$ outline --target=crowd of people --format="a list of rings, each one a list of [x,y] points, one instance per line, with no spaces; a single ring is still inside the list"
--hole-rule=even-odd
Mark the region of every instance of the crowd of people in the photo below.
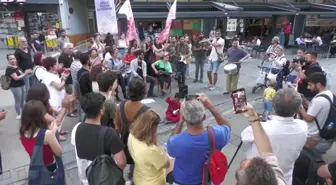
[[[128,164],[128,178],[133,185],[163,185],[167,182],[174,185],[195,185],[206,184],[203,177],[207,175],[203,168],[211,156],[209,137],[213,133],[214,150],[220,150],[228,144],[231,134],[231,125],[216,108],[206,94],[200,93],[195,98],[167,97],[166,101],[169,105],[166,115],[176,126],[166,144],[161,144],[158,140],[157,130],[161,119],[156,111],[141,101],[147,97],[156,97],[153,90],[156,83],[160,87],[161,95],[165,96],[170,87],[173,74],[177,76],[179,85],[185,85],[192,54],[195,58],[196,70],[194,83],[203,82],[204,61],[208,61],[208,82],[207,89],[214,90],[218,79],[218,70],[221,63],[236,65],[236,71],[228,73],[225,94],[229,94],[236,90],[238,82],[241,65],[250,55],[240,47],[238,40],[233,40],[230,48],[224,53],[225,42],[219,30],[214,31],[212,40],[204,40],[202,33],[190,39],[187,35],[178,37],[171,36],[164,44],[148,36],[144,41],[118,42],[108,33],[104,39],[97,33],[90,42],[86,52],[76,51],[63,30],[59,42],[61,53],[58,59],[46,57],[40,52],[35,52],[33,58],[29,53],[27,40],[23,37],[19,38],[19,47],[14,53],[7,56],[8,64],[6,74],[10,79],[9,85],[15,100],[16,119],[22,119],[19,132],[22,145],[31,158],[30,170],[37,173],[29,173],[28,181],[43,184],[47,172],[64,171],[64,167],[59,163],[62,155],[62,148],[59,141],[65,141],[68,131],[62,129],[64,117],[79,117],[79,122],[71,131],[71,143],[74,145],[80,181],[84,185],[94,185],[104,179],[125,179],[118,173],[96,173],[97,168],[105,168],[98,165],[108,156],[110,169],[123,172]],[[246,159],[238,165],[235,177],[238,185],[282,184],[295,185],[309,178],[301,174],[310,169],[310,165],[303,167],[298,161],[305,157],[302,151],[316,151],[319,155],[328,152],[336,135],[331,139],[321,135],[321,131],[331,124],[330,113],[334,106],[335,97],[327,86],[327,77],[323,69],[317,62],[317,53],[300,48],[295,59],[290,62],[284,54],[284,50],[279,44],[279,38],[275,37],[265,54],[265,60],[271,62],[268,87],[264,93],[265,110],[262,123],[259,115],[250,104],[246,104],[244,108],[247,119],[250,124],[241,134],[242,142],[248,146]],[[335,162],[329,165],[320,164],[315,173],[330,183],[335,177]],[[210,112],[216,123],[208,128],[205,124],[205,110]],[[289,77],[290,83],[297,85],[297,91],[293,88],[284,88],[283,81]],[[4,119],[7,112],[0,112],[0,119]],[[119,85],[121,89],[124,100],[119,97]],[[55,178],[61,181],[62,175]],[[212,174],[209,182],[214,180]]]

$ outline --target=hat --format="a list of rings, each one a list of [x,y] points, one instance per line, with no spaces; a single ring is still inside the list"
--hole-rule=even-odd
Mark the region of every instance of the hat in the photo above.
[[[271,40],[276,41],[279,43],[280,39],[278,36],[274,36],[276,37],[272,37],[274,38]]]

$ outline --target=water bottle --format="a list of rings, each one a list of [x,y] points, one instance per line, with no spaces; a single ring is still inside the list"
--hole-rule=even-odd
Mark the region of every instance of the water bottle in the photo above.
[[[333,129],[334,123],[335,122],[331,122],[327,125],[326,130],[331,131]]]

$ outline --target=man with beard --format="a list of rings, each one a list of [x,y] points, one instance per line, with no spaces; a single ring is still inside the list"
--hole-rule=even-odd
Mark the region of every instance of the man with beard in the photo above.
[[[182,36],[181,35],[179,42],[176,46],[176,52],[175,54],[177,58],[176,65],[176,71],[181,74],[178,81],[183,85],[185,84],[186,68],[187,70],[186,60],[191,54],[191,49],[185,41],[185,38]]]
[[[239,72],[241,67],[241,63],[245,60],[249,58],[250,55],[243,50],[244,49],[239,48],[239,42],[238,40],[234,40],[232,43],[232,47],[228,49],[226,58],[227,58],[229,65],[230,63],[238,65],[237,66],[237,73],[233,74],[228,74],[226,79],[226,90],[224,93],[224,94],[228,94],[237,89],[238,82],[239,76]]]
[[[166,49],[166,50],[169,54],[170,61],[172,65],[172,68],[173,72],[177,72],[176,71],[175,61],[178,60],[176,56],[175,58],[176,48],[176,37],[172,36],[174,37],[171,37],[170,43],[168,45]]]
[[[325,74],[320,72],[317,72],[312,74],[305,79],[308,84],[308,88],[312,93],[316,95],[309,104],[307,112],[301,105],[299,113],[303,120],[305,120],[308,124],[308,136],[306,146],[309,147],[315,147],[319,152],[323,153],[330,149],[333,143],[332,139],[329,141],[322,139],[319,135],[319,128],[323,128],[323,127],[326,122],[329,115],[330,109],[330,103],[328,99],[329,98],[331,102],[335,101],[335,97],[331,91],[327,89],[326,84],[327,80]],[[303,104],[308,104],[307,100],[303,100]]]
[[[196,69],[195,74],[195,78],[194,83],[197,83],[198,81],[198,76],[200,72],[200,77],[199,82],[202,83],[203,83],[203,78],[204,62],[206,58],[206,53],[207,49],[205,45],[206,44],[205,42],[201,43],[199,42],[203,40],[203,33],[201,32],[198,38],[199,39],[194,40],[193,47],[193,51],[195,59]]]
[[[312,100],[316,94],[308,89],[308,83],[306,79],[306,78],[314,73],[319,72],[323,72],[322,68],[316,60],[317,58],[317,53],[313,51],[310,51],[306,53],[305,58],[305,62],[301,67],[301,63],[297,63],[298,67],[297,72],[298,70],[298,77],[300,80],[298,83],[298,92],[302,94],[308,101]]]
[[[212,91],[213,90],[215,90],[216,82],[217,84],[218,75],[218,71],[220,64],[220,59],[219,57],[223,55],[223,51],[225,43],[225,41],[222,37],[221,39],[221,32],[218,30],[217,30],[215,35],[217,36],[210,42],[209,43],[211,50],[210,54],[208,58],[208,70],[207,74],[209,82],[209,85],[205,87]],[[212,72],[213,74],[213,79],[212,76]]]
[[[147,95],[147,97],[149,97],[153,98],[158,96],[154,95],[153,91],[155,83],[155,79],[152,77],[147,75],[147,64],[144,60],[144,51],[142,50],[137,50],[135,53],[136,59],[132,60],[130,66],[133,79],[135,77],[137,77],[143,79],[146,84],[148,82],[150,85]]]

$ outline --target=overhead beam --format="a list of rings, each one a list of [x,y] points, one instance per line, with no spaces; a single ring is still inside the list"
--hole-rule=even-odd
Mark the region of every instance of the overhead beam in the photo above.
[[[238,6],[236,6],[229,4],[227,4],[215,1],[211,1],[211,5],[218,9],[219,9],[225,12],[226,11],[233,11],[242,10],[244,9]]]
[[[309,4],[313,5],[311,6],[316,8],[323,9],[332,11],[336,11],[336,6],[327,4],[312,3]]]
[[[277,9],[285,11],[295,12],[296,14],[297,11],[290,8],[286,8],[281,6],[278,6],[274,4],[271,4],[267,3],[267,6],[271,8]]]

